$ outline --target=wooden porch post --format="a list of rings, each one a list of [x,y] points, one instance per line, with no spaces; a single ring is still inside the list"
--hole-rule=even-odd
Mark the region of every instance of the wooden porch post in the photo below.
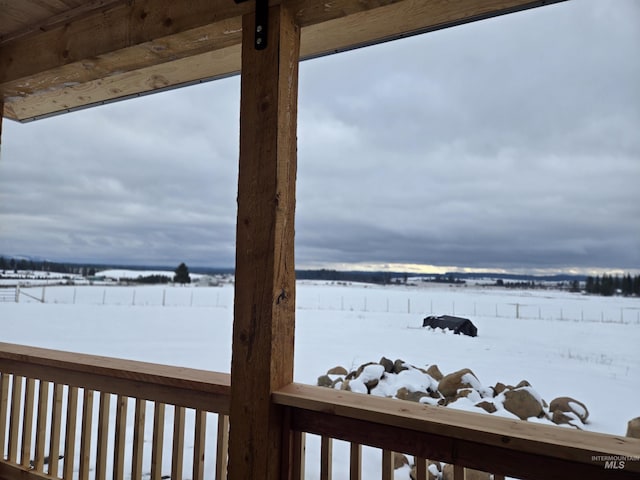
[[[287,429],[282,409],[271,402],[271,392],[293,381],[295,303],[294,236],[295,186],[297,162],[296,153],[298,67],[300,32],[291,13],[284,5],[271,7],[268,12],[268,36],[266,49],[256,50],[254,46],[255,19],[253,14],[243,17],[239,176],[236,251],[236,280],[234,313],[228,478],[242,480],[273,480],[287,477],[290,435]]]

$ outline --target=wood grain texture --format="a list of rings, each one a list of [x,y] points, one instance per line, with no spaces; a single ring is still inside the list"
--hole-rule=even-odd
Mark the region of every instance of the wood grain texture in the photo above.
[[[6,443],[7,425],[7,416],[9,405],[9,391],[10,375],[6,373],[0,373],[0,457],[4,459]]]
[[[111,8],[108,12],[67,22],[63,26],[8,43],[0,51],[0,97],[7,100],[4,113],[8,118],[23,120],[83,106],[184,84],[207,78],[218,78],[240,71],[240,51],[237,47],[241,42],[241,17],[252,9],[250,1],[240,4],[225,0],[196,0],[192,2],[161,0],[143,0]],[[302,27],[301,58],[310,58],[414,34],[447,27],[551,3],[557,1],[507,0],[432,0],[427,2],[422,0],[335,0],[328,2],[313,0],[290,0],[286,4]],[[234,54],[222,62],[209,62],[203,67],[201,56],[221,50]],[[172,75],[167,75],[173,62],[180,62],[180,68]],[[139,81],[127,81],[131,73]]]
[[[96,455],[96,480],[106,480],[107,472],[108,443],[109,433],[111,394],[101,392],[100,395],[98,419],[97,444]]]
[[[602,473],[604,462],[592,460],[594,456],[607,455],[633,457],[640,451],[640,440],[590,432],[579,431],[468,412],[464,412],[316,387],[292,384],[273,394],[274,402],[295,408],[291,418],[294,429],[382,448],[391,448],[409,454],[503,475],[521,478],[594,478]],[[631,462],[616,474],[616,478],[635,478],[640,472],[640,462]]]
[[[350,480],[362,480],[362,445],[357,443],[350,443],[350,472],[349,476]]]
[[[20,461],[21,465],[25,467],[30,467],[30,463],[32,458],[32,445],[33,423],[34,412],[35,392],[35,387],[36,383],[34,378],[27,378],[25,384],[25,388],[24,403],[22,421],[22,433]]]
[[[175,407],[174,412],[174,423],[172,445],[172,449],[171,480],[182,480],[183,476],[184,445],[185,429],[185,409],[182,407]]]
[[[39,472],[44,472],[44,466],[45,448],[47,428],[47,418],[49,406],[49,400],[50,382],[44,381],[39,381],[38,405],[37,410],[36,431],[35,446],[34,469]]]
[[[324,435],[321,439],[320,462],[320,480],[332,480],[333,474],[333,438]]]
[[[193,461],[192,480],[204,480],[204,474],[205,447],[206,443],[206,412],[202,410],[196,410],[194,422],[195,423],[194,434]],[[218,456],[216,463],[220,461]],[[225,466],[226,464],[226,455],[225,457]]]
[[[381,480],[393,480],[394,474],[393,451],[386,449],[382,451],[381,465]]]
[[[51,476],[58,476],[59,459],[61,438],[62,416],[62,409],[64,388],[62,384],[54,384],[52,404],[51,415],[49,458],[48,474]]]
[[[18,446],[20,423],[20,410],[22,398],[23,383],[24,377],[17,375],[13,375],[9,423],[9,429],[8,460],[14,463],[18,463]]]
[[[71,479],[73,475],[75,458],[77,420],[78,416],[78,387],[68,387],[65,436],[63,468],[63,479]]]
[[[229,417],[226,415],[218,414],[216,456],[216,463],[215,480],[227,480],[228,447],[229,443]]]
[[[126,439],[126,429],[128,402],[128,398],[122,395],[118,395],[117,400],[114,439],[113,464],[113,480],[124,480],[124,463]]]
[[[92,428],[93,418],[94,396],[94,391],[89,389],[84,389],[83,394],[82,419],[81,422],[80,455],[79,472],[79,478],[82,480],[88,480],[89,476],[91,457],[91,450]]]
[[[234,312],[229,460],[229,478],[272,480],[282,479],[284,451],[290,451],[289,445],[282,445],[290,438],[285,433],[283,410],[271,402],[271,393],[292,381],[295,310],[294,230],[296,159],[297,98],[299,45],[299,29],[294,22],[292,13],[285,8],[273,7],[269,9],[268,46],[263,50],[254,50],[252,29],[255,22],[252,15],[245,16],[243,24],[245,34],[242,55],[240,150],[236,247],[236,274]]]
[[[142,471],[143,459],[144,441],[146,406],[146,400],[136,399],[134,418],[133,440],[132,455],[132,461],[131,480],[142,480]]]
[[[152,450],[151,457],[151,480],[161,480],[162,474],[162,463],[164,439],[164,423],[166,407],[164,403],[155,402],[154,406],[154,410],[153,433],[151,446]]]
[[[200,408],[210,411],[229,412],[230,376],[222,373],[97,356],[9,344],[0,342],[0,371],[13,373],[29,377],[43,379],[57,383],[138,398],[160,401],[189,408]]]

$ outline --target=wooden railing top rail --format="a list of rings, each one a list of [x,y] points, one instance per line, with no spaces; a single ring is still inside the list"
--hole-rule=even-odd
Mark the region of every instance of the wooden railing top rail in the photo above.
[[[180,406],[227,414],[229,413],[230,388],[230,375],[216,372],[99,356],[4,343],[0,342],[0,371],[63,384],[138,398],[164,402]]]
[[[602,478],[602,474],[614,474],[612,478],[637,478],[640,471],[640,440],[503,418],[488,415],[438,407],[294,383],[273,394],[275,403],[291,407],[291,420],[293,429],[433,459],[499,474],[528,479]],[[636,459],[624,463],[624,469],[603,470],[608,457],[620,459]]]

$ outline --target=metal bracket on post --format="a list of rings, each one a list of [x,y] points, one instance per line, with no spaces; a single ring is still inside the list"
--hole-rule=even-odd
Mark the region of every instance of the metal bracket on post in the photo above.
[[[267,46],[268,20],[268,9],[269,7],[268,0],[255,0],[256,5],[255,12],[255,27],[254,32],[255,36],[254,43],[256,50],[264,50]],[[245,2],[249,0],[234,0],[237,4]]]

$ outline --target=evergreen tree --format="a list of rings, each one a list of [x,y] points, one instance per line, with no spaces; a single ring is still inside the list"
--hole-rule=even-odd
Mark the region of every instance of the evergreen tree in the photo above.
[[[173,278],[174,283],[179,283],[183,285],[191,282],[189,274],[188,268],[185,263],[181,263],[176,269],[174,279]]]

